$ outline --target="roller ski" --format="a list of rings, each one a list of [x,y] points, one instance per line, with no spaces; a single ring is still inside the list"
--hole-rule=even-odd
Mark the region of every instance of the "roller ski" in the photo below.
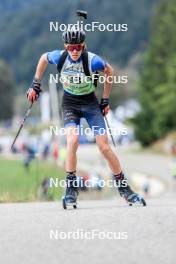
[[[124,177],[124,174],[122,173],[118,175],[113,176],[118,184],[119,185],[120,182],[120,186],[118,186],[118,190],[121,197],[123,197],[129,205],[130,206],[132,206],[134,204],[143,204],[141,205],[146,206],[146,202],[142,196],[134,192],[127,183],[127,181]],[[126,184],[126,186],[123,186],[122,181],[125,180]]]
[[[138,194],[133,192],[129,186],[125,187],[119,187],[118,189],[121,197],[122,197],[126,200],[130,207],[131,206],[134,204],[143,204],[141,205],[146,206],[146,202],[142,196]]]
[[[76,175],[72,174],[69,174],[66,179],[66,191],[65,196],[62,197],[62,204],[64,209],[67,209],[69,207],[73,207],[75,210],[77,207],[77,199],[78,193],[77,180]]]

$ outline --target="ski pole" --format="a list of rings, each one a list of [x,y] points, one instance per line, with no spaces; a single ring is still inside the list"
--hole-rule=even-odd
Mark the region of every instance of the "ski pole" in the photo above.
[[[108,128],[108,129],[110,132],[110,134],[114,147],[116,147],[116,144],[114,138],[112,134],[112,131],[107,118],[105,114],[104,118],[106,122],[106,124]]]
[[[29,115],[33,105],[33,103],[31,103],[31,104],[27,110],[26,111],[24,115],[24,117],[19,129],[13,142],[11,146],[11,150],[13,150],[13,147],[21,131],[26,120]]]

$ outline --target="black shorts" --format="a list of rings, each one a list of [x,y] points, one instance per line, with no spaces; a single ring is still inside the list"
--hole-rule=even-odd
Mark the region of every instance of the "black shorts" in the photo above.
[[[106,134],[106,127],[104,119],[101,111],[99,105],[99,103],[96,97],[94,92],[87,95],[74,95],[64,92],[63,98],[62,101],[63,117],[64,121],[64,127],[71,126],[79,126],[80,124],[80,120],[81,118],[85,118],[89,126],[92,130],[95,136],[96,135],[101,135]]]

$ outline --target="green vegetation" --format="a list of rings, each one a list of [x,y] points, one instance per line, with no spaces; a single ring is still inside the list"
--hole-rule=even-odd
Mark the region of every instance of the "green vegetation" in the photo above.
[[[36,160],[32,162],[28,172],[23,166],[22,161],[18,160],[10,160],[0,159],[0,202],[19,202],[34,201],[39,200],[39,188],[43,180],[43,179],[52,177],[53,178],[58,178],[59,180],[64,179],[64,171],[52,163],[47,162],[43,161],[38,161]],[[63,193],[63,188],[53,187],[49,189],[49,199],[60,199]]]
[[[176,26],[175,28],[176,20],[176,7],[175,0],[162,0],[157,10],[157,14],[153,22],[153,31],[148,51],[145,56],[145,63],[140,82],[140,94],[139,98],[142,108],[142,110],[135,120],[136,126],[136,133],[137,137],[142,143],[145,146],[166,135],[167,133],[176,129],[176,105],[175,101],[176,95]]]

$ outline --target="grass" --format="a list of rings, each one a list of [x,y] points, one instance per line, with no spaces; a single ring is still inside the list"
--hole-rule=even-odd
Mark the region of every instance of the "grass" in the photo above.
[[[28,171],[24,168],[22,160],[14,160],[0,159],[0,202],[20,202],[35,201],[40,200],[39,194],[39,188],[44,178],[51,178],[49,177],[55,178],[64,179],[65,175],[64,176],[64,171],[62,168],[58,168],[54,163],[46,161],[35,160],[31,162],[31,166]],[[60,199],[64,191],[63,188],[57,187],[59,188],[53,187],[48,189],[49,198],[52,200]]]

